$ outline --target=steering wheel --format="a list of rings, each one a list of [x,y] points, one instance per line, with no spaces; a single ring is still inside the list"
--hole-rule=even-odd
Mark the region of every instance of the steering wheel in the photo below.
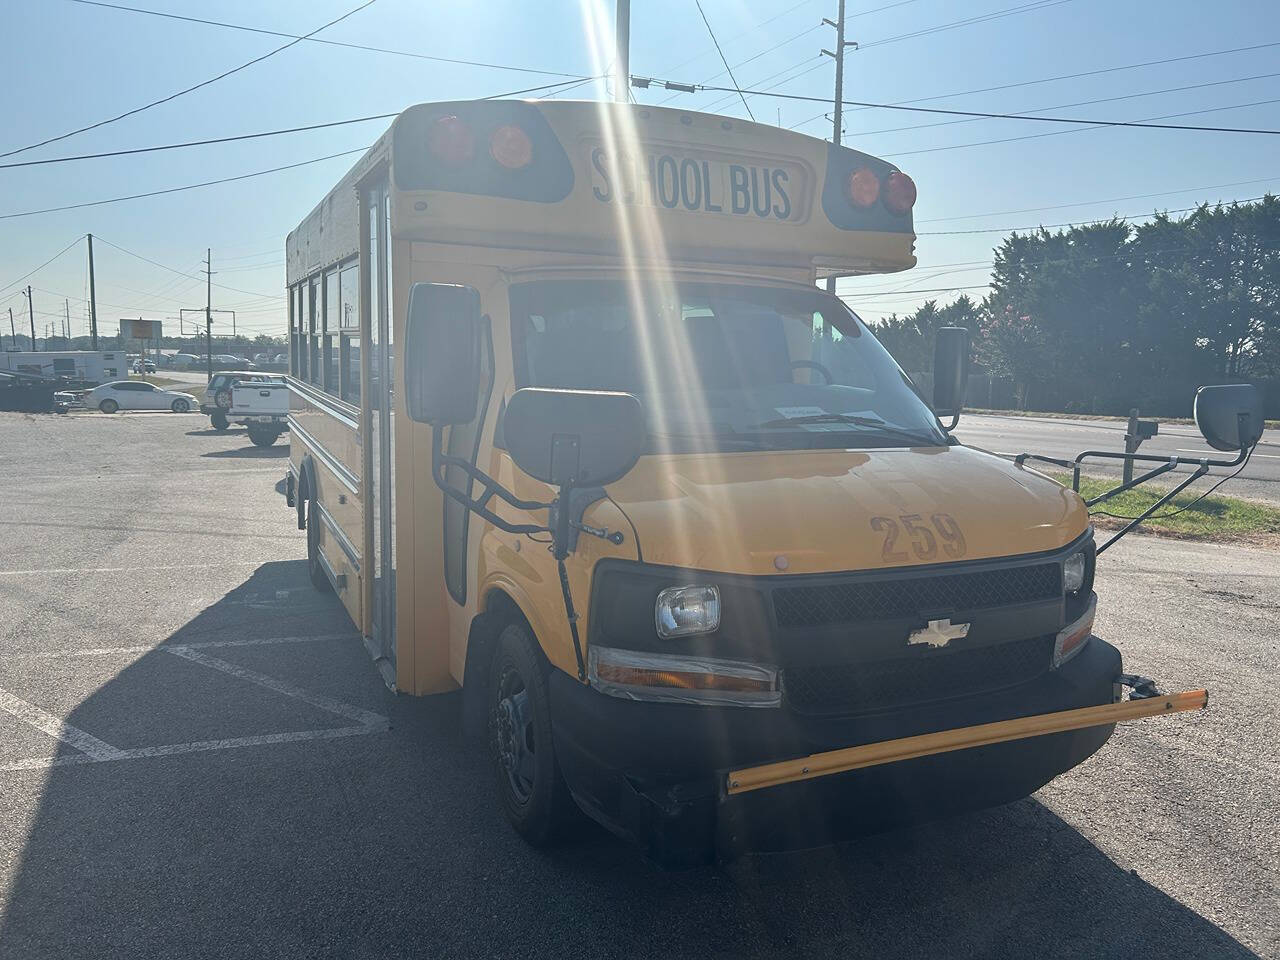
[[[834,378],[830,370],[824,365],[819,362],[810,360],[795,360],[790,363],[791,369],[805,368],[817,370],[822,374],[826,381],[827,386],[833,384]]]

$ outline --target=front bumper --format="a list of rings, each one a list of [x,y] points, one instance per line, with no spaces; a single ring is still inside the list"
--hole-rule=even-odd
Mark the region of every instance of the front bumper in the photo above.
[[[785,706],[766,710],[636,702],[603,695],[556,670],[550,684],[556,753],[564,776],[580,806],[611,830],[638,843],[656,862],[672,866],[731,856],[746,849],[772,850],[820,844],[898,825],[1008,802],[1027,795],[1097,751],[1111,735],[1113,724],[922,757],[729,796],[724,791],[724,772],[730,769],[932,732],[1113,702],[1122,664],[1118,650],[1094,636],[1070,662],[1027,683],[1001,692],[861,716],[830,718],[800,717]]]

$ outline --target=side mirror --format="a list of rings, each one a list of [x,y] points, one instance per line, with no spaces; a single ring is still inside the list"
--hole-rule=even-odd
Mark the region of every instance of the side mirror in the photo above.
[[[969,333],[965,327],[941,327],[937,332],[935,341],[933,375],[933,409],[938,418],[950,417],[957,420],[962,410],[968,373]]]
[[[1197,391],[1194,402],[1194,420],[1209,446],[1222,451],[1237,451],[1252,447],[1260,440],[1265,425],[1261,392],[1252,384],[1201,386]]]
[[[647,437],[641,403],[634,395],[618,392],[525,388],[516,391],[507,406],[503,423],[504,440],[516,466],[536,479],[554,486],[605,486],[628,473],[644,449]]]
[[[476,290],[465,286],[431,283],[414,283],[410,292],[404,360],[404,385],[408,414],[414,421],[440,426],[470,422],[475,416],[476,398],[480,380],[480,297]]]

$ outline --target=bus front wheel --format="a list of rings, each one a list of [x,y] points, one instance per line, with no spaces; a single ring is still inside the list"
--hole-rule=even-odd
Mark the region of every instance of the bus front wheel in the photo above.
[[[577,810],[558,767],[553,750],[547,668],[535,649],[533,638],[523,624],[510,624],[500,634],[491,671],[489,738],[500,803],[510,823],[525,840],[535,846],[549,846],[558,840]]]

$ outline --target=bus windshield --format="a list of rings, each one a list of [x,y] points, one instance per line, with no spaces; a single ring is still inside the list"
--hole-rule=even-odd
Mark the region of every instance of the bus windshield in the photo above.
[[[676,283],[636,290],[621,280],[556,280],[517,284],[510,289],[517,386],[627,391],[644,403],[653,449],[670,451],[935,446],[947,444],[936,420],[893,359],[859,319],[837,299],[820,291],[741,284]]]

